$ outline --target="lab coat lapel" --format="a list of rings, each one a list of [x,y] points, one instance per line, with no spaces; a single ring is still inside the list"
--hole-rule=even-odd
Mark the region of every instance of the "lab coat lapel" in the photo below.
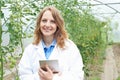
[[[43,48],[41,41],[40,41],[39,45],[37,47],[37,52],[40,56],[41,59],[46,59]]]
[[[55,49],[54,47],[53,51],[50,56],[49,59],[58,59],[60,51],[58,47],[55,45]]]

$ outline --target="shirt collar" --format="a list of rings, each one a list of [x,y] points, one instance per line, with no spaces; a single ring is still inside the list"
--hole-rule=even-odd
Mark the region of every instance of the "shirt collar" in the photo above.
[[[42,42],[41,40],[43,47],[44,48],[50,48],[48,47],[55,46],[56,44],[56,40],[54,39],[50,45],[51,46],[47,47],[42,39]]]

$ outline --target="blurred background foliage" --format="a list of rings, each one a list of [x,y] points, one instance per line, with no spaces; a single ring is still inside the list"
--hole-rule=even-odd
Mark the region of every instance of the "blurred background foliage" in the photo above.
[[[12,78],[15,80],[19,80],[18,74],[16,74],[17,72],[17,65],[22,54],[24,50],[24,45],[22,40],[24,39],[33,37],[33,30],[34,32],[36,18],[38,14],[42,8],[48,5],[52,5],[57,7],[61,12],[61,13],[64,18],[65,22],[65,26],[69,34],[70,39],[72,39],[77,45],[83,58],[84,66],[85,76],[87,80],[93,80],[88,77],[95,76],[97,76],[97,80],[99,77],[99,72],[101,71],[100,66],[104,57],[104,53],[107,43],[108,45],[107,37],[107,33],[110,29],[108,20],[104,21],[101,21],[95,17],[94,16],[92,13],[90,5],[90,3],[84,1],[72,0],[1,0],[0,3],[0,79],[3,80],[5,76],[6,70],[4,69],[9,69],[10,72],[14,67],[15,71]],[[8,43],[5,45],[3,45],[4,40],[3,37],[6,34],[8,34]],[[5,10],[9,11],[6,14]],[[8,16],[5,15],[7,14]],[[7,64],[7,68],[6,66]]]

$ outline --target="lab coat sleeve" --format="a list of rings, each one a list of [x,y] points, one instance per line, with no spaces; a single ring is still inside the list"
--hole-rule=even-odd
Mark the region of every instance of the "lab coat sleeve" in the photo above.
[[[33,74],[32,71],[31,63],[32,65],[31,61],[30,57],[31,58],[30,54],[30,50],[26,49],[25,50],[21,59],[18,66],[18,71],[20,80],[40,80],[38,74],[38,73]]]
[[[75,47],[72,51],[73,55],[72,53],[72,58],[71,59],[73,60],[70,60],[70,64],[67,64],[71,66],[70,67],[69,71],[63,71],[63,72],[60,76],[56,74],[55,76],[54,74],[53,80],[84,80],[84,74],[83,67],[83,63],[82,58],[79,51],[77,47],[75,45]]]

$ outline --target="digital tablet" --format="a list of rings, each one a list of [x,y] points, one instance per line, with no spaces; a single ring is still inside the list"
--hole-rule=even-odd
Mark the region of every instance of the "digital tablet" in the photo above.
[[[40,63],[40,67],[45,71],[47,71],[47,68],[46,70],[45,65],[49,65],[48,66],[53,72],[54,73],[58,73],[59,71],[59,67],[58,60],[40,60],[39,63]]]

